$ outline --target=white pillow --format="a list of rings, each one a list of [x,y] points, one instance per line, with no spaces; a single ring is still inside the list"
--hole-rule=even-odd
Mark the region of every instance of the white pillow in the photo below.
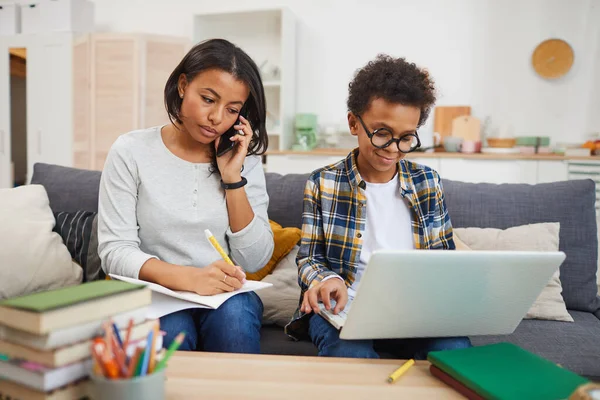
[[[284,327],[290,321],[298,305],[301,291],[298,282],[298,268],[296,262],[296,258],[299,248],[296,245],[284,258],[279,261],[272,273],[263,278],[262,282],[272,283],[274,286],[256,292],[262,300],[264,309],[262,324],[267,325],[273,324]]]
[[[13,297],[77,284],[82,281],[82,268],[73,263],[68,250],[57,233],[52,232],[55,222],[54,216],[50,208],[47,193],[42,185],[28,185],[10,189],[0,189],[0,299]]]
[[[559,247],[559,239],[560,223],[539,223],[508,228],[504,230],[489,228],[454,228],[454,234],[472,250],[503,250],[526,251],[557,251]],[[558,270],[550,280],[524,318],[573,322],[573,319],[567,311],[565,303],[561,294],[562,289]]]

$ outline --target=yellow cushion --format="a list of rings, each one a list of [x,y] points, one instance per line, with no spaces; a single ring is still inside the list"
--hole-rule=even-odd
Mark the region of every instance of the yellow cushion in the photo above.
[[[268,263],[261,269],[254,273],[247,273],[247,279],[257,281],[261,280],[273,271],[278,262],[284,258],[294,247],[299,241],[301,237],[301,230],[294,227],[284,228],[275,222],[270,220],[270,225],[273,232],[274,242],[274,248],[272,256]]]

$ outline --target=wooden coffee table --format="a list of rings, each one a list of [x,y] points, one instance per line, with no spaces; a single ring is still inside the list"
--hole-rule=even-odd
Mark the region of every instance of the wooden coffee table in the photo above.
[[[176,352],[169,361],[166,373],[167,377],[166,387],[167,399],[190,399],[194,398],[213,399],[279,399],[283,400],[296,399],[310,400],[325,399],[398,399],[402,398],[413,399],[429,398],[442,399],[463,399],[461,395],[429,374],[429,362],[419,361],[393,385],[386,382],[387,376],[402,364],[402,360],[381,360],[326,358],[294,356],[256,355],[191,352]]]

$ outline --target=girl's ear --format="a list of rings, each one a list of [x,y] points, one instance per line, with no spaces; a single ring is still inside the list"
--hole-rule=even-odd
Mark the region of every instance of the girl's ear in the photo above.
[[[357,118],[352,112],[348,112],[347,117],[348,121],[348,125],[351,135],[356,136],[358,135],[359,127],[359,122]]]
[[[188,84],[186,76],[183,73],[179,75],[178,82],[178,89],[179,97],[182,98],[184,97],[185,90]]]

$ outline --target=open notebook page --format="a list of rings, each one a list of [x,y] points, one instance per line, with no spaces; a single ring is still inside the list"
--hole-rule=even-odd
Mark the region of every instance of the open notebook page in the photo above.
[[[262,289],[272,286],[272,284],[258,281],[248,281],[238,290],[231,292],[207,296],[199,295],[192,292],[178,291],[172,290],[158,284],[137,279],[110,274],[110,278],[137,284],[143,284],[153,291],[152,303],[148,312],[148,318],[157,318],[183,309],[196,308],[205,308],[216,309],[228,299],[238,294]]]

